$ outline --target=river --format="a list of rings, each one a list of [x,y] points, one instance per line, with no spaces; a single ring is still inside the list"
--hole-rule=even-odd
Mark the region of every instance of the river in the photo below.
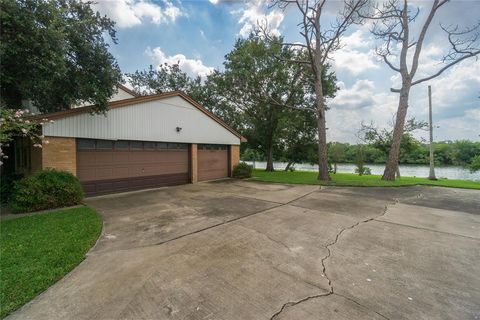
[[[436,178],[442,178],[464,180],[469,180],[480,181],[480,170],[473,174],[466,168],[458,166],[440,166],[435,168]],[[402,176],[423,177],[428,177],[429,171],[429,166],[425,165],[400,165],[400,172]],[[354,173],[356,166],[353,164],[344,163],[337,165],[337,172],[350,173]],[[295,170],[310,171],[314,171],[318,170],[318,166],[304,163],[302,164],[295,164]],[[380,164],[367,164],[365,165],[371,169],[372,174],[383,174],[385,166]],[[282,170],[286,167],[287,163],[283,162],[274,162],[274,168],[277,170]],[[256,161],[254,167],[257,169],[265,169],[266,165],[266,162],[260,161]],[[253,166],[253,161],[244,161]]]

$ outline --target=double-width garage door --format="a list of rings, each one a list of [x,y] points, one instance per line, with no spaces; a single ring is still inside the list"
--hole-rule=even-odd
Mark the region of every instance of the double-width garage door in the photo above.
[[[189,183],[190,179],[189,148],[188,144],[133,141],[115,141],[84,139],[77,139],[77,174],[87,195],[93,195],[142,189],[156,187]]]
[[[223,145],[219,145],[199,144],[197,148],[198,162],[198,180],[200,181],[213,180],[217,179],[226,178],[229,176],[229,157],[228,150],[227,146]]]

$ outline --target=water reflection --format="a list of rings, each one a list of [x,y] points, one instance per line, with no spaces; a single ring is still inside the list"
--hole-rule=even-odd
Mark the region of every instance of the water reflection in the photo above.
[[[469,180],[480,181],[480,171],[471,174],[468,169],[458,166],[444,166],[440,167],[436,167],[435,170],[437,178],[443,178],[465,180]],[[425,165],[400,165],[401,176],[423,177],[427,177],[429,173],[429,167]],[[353,164],[337,164],[337,172],[350,173],[354,173],[356,166]],[[302,164],[295,164],[295,170],[313,171],[318,170],[318,166],[304,163]],[[365,165],[370,168],[373,174],[382,174],[385,167],[384,165],[372,164]],[[282,170],[286,167],[287,163],[283,162],[274,162],[274,168],[277,170]],[[266,165],[266,162],[260,161],[255,161],[255,168],[260,169],[265,169]],[[253,161],[244,161],[253,166]]]

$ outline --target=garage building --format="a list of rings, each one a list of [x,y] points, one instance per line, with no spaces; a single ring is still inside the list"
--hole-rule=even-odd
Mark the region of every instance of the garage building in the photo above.
[[[239,147],[244,138],[220,119],[182,92],[173,92],[139,97],[124,87],[119,87],[118,98],[109,103],[109,110],[104,114],[92,114],[89,106],[81,107],[41,116],[55,122],[47,122],[43,127],[43,134],[49,142],[40,149],[18,143],[15,151],[16,169],[28,173],[44,168],[52,168],[69,171],[79,178],[87,196],[173,185],[226,178],[230,176],[233,168],[239,161]]]

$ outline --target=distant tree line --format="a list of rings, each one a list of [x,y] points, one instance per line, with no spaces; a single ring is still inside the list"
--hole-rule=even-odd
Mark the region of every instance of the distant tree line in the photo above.
[[[383,149],[373,144],[354,144],[335,142],[328,143],[328,153],[329,163],[333,166],[337,163],[356,163],[360,147],[365,159],[365,163],[372,164],[385,164],[388,157],[388,150]],[[435,159],[435,165],[449,165],[466,166],[474,162],[474,159],[480,155],[480,142],[476,142],[467,140],[459,140],[457,141],[443,141],[434,143]],[[415,139],[412,139],[409,144],[409,148],[401,151],[399,160],[400,164],[421,164],[428,165],[429,161],[429,145]],[[296,158],[292,158],[286,148],[279,148],[275,153],[275,160],[281,162],[288,162],[291,166],[296,163],[316,163],[316,144],[312,142],[310,146],[304,145],[304,151],[298,153]],[[267,157],[261,152],[247,147],[246,145],[241,156],[242,160],[249,161],[265,161]]]

